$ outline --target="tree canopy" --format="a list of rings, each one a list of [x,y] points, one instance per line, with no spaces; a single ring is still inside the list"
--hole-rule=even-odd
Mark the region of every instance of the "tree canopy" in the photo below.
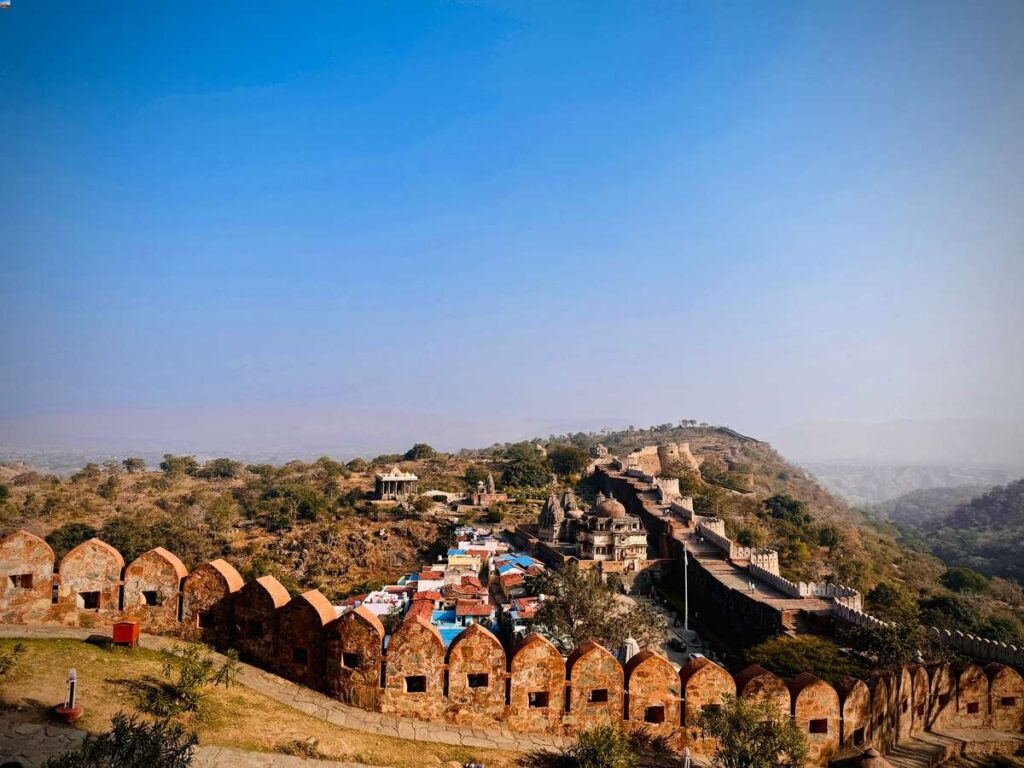
[[[808,755],[807,739],[788,713],[783,713],[774,702],[768,700],[752,703],[726,694],[720,707],[704,707],[697,717],[697,724],[702,730],[704,736],[715,739],[715,750],[712,756],[712,764],[718,768],[799,768],[804,765]]]
[[[596,572],[580,570],[574,563],[559,571],[546,571],[529,578],[531,594],[544,594],[548,599],[542,602],[536,617],[536,627],[553,640],[560,650],[567,653],[587,640],[593,640],[610,649],[617,649],[631,636],[644,648],[661,642],[665,636],[666,624],[662,615],[645,604],[633,604],[618,598],[611,587],[603,583]]]

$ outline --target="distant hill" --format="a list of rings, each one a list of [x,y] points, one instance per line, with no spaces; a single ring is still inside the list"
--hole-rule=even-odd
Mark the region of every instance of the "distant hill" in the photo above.
[[[902,526],[919,526],[930,521],[944,516],[987,492],[993,486],[985,485],[966,485],[968,486],[929,488],[910,492],[872,506],[868,510],[873,516]]]
[[[826,488],[853,505],[872,505],[888,501],[915,491],[937,488],[972,487],[989,487],[1010,482],[1019,475],[1007,469],[976,466],[941,465],[929,466],[808,463],[801,465]]]
[[[1024,585],[1024,557],[1021,552],[1021,543],[1024,539],[1024,479],[996,488],[954,509],[915,528],[934,553],[949,565],[966,566],[990,576],[1010,578]]]

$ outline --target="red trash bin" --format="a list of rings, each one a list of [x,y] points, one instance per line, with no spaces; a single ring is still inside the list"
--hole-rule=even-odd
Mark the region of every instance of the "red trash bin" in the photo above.
[[[113,643],[119,645],[126,645],[130,647],[137,647],[140,634],[140,624],[139,620],[131,619],[118,622],[113,625]]]

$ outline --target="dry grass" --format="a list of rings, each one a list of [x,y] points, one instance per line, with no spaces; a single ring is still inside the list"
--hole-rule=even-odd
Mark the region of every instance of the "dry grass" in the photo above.
[[[229,688],[210,688],[201,717],[193,721],[202,744],[223,746],[250,751],[288,752],[314,739],[319,756],[326,759],[349,760],[397,768],[419,768],[466,762],[474,758],[492,768],[513,768],[520,755],[492,750],[474,750],[431,743],[411,741],[340,728],[299,712],[240,685]],[[69,667],[78,669],[79,698],[85,712],[76,726],[91,733],[104,732],[115,712],[135,710],[140,685],[160,677],[161,662],[157,653],[146,650],[105,649],[82,641],[70,640],[23,640],[26,649],[13,672],[0,684],[0,705],[7,710],[18,710],[20,719],[41,722],[49,720],[51,707],[62,699]]]

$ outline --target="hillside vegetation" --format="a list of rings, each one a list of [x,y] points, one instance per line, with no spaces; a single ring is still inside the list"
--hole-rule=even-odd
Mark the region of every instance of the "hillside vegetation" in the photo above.
[[[0,469],[0,536],[22,526],[47,537],[59,556],[84,539],[96,534],[122,551],[128,560],[157,544],[176,552],[190,568],[215,556],[231,559],[247,578],[272,573],[293,593],[316,587],[333,600],[390,580],[435,558],[448,544],[452,522],[462,520],[508,525],[535,518],[555,476],[560,484],[573,484],[584,502],[592,502],[596,490],[584,480],[591,450],[600,442],[621,457],[642,446],[687,442],[700,467],[666,461],[661,473],[679,478],[683,492],[692,496],[698,513],[722,517],[731,536],[741,544],[778,549],[783,574],[794,580],[840,582],[867,594],[867,608],[884,616],[911,604],[930,624],[1024,642],[1021,622],[1024,596],[1014,583],[996,578],[982,588],[947,578],[946,567],[933,555],[906,545],[895,525],[869,518],[820,487],[810,475],[789,463],[768,445],[725,429],[687,422],[644,429],[552,436],[547,439],[444,454],[422,443],[403,453],[341,463],[325,457],[311,463],[294,461],[278,466],[214,459],[201,464],[189,456],[166,456],[157,469],[135,459],[86,466],[66,479],[17,467]],[[490,474],[513,501],[485,510],[453,510],[425,495],[404,506],[370,501],[374,472],[392,465],[419,475],[421,491],[471,491]]]
[[[998,487],[945,511],[919,521],[904,519],[901,523],[934,553],[949,565],[967,567],[989,576],[1012,579],[1024,585],[1024,556],[1021,551],[1021,543],[1024,539],[1024,479]]]

